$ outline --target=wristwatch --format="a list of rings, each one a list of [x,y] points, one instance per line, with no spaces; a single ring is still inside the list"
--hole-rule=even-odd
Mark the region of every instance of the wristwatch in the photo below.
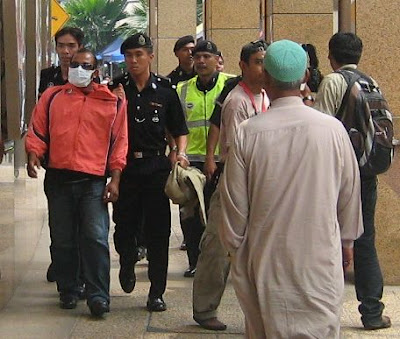
[[[177,151],[178,150],[178,146],[176,145],[175,145],[169,149],[171,150],[169,151]]]
[[[309,95],[302,98],[303,102],[308,101],[314,102],[315,100],[313,96]]]

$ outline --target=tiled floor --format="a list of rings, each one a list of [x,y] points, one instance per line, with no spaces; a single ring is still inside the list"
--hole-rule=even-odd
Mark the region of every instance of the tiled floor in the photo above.
[[[112,239],[110,235],[112,265],[111,274],[111,292],[112,298],[111,311],[104,319],[95,320],[89,316],[89,310],[82,301],[75,310],[61,310],[58,306],[58,299],[54,284],[46,282],[45,275],[49,261],[48,242],[48,228],[44,220],[42,232],[34,257],[27,270],[24,278],[10,302],[0,313],[0,338],[152,338],[242,338],[244,329],[242,314],[230,283],[229,283],[220,308],[220,318],[228,324],[228,330],[219,334],[199,328],[192,319],[191,302],[192,279],[183,278],[182,274],[186,267],[186,253],[178,249],[181,239],[181,233],[177,221],[177,210],[174,208],[170,255],[170,261],[168,287],[165,297],[168,307],[168,312],[150,314],[144,309],[149,285],[147,281],[147,266],[144,259],[137,267],[138,282],[134,292],[128,295],[121,290],[118,280],[118,259],[113,247]],[[361,329],[353,285],[347,285],[342,322],[342,336],[346,338],[400,338],[400,287],[386,287],[383,301],[387,304],[386,313],[392,317],[393,327],[389,329],[371,332],[367,332]]]

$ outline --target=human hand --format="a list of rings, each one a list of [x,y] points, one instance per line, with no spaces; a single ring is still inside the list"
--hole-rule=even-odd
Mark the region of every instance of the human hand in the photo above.
[[[120,99],[123,100],[126,98],[124,89],[122,84],[121,83],[117,85],[119,86],[115,88],[112,92],[114,94]]]
[[[118,200],[119,194],[119,181],[115,180],[112,179],[106,186],[104,190],[103,197],[103,202],[107,204],[109,202],[115,202]]]
[[[31,152],[28,155],[27,172],[28,176],[32,178],[37,178],[37,170],[35,169],[40,169],[41,167],[40,159],[39,159],[35,153]]]
[[[203,171],[206,176],[207,180],[211,180],[212,177],[217,168],[217,166],[215,162],[214,157],[210,158],[206,157],[204,165]]]
[[[351,265],[353,260],[353,248],[350,248],[342,247],[342,259],[343,269],[345,273]]]
[[[178,162],[179,160],[179,165],[185,169],[187,169],[188,166],[190,166],[190,163],[188,159],[186,154],[182,153],[178,153],[177,157],[176,157]]]

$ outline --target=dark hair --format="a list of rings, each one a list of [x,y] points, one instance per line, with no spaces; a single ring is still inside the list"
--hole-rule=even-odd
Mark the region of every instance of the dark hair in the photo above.
[[[321,82],[323,77],[318,67],[319,65],[319,61],[317,55],[315,46],[312,44],[302,44],[303,49],[307,52],[309,61],[310,67],[308,67],[310,73],[310,77],[307,83],[308,86],[312,92],[317,92],[318,90],[319,85]]]
[[[329,42],[329,50],[331,55],[337,63],[342,65],[347,64],[358,64],[361,57],[363,47],[362,40],[358,36],[353,33],[346,32],[348,33],[339,32],[332,36]]]
[[[94,69],[96,69],[98,65],[98,61],[95,55],[90,49],[83,47],[84,48],[80,48],[75,54],[75,55],[79,54],[83,54],[86,53],[91,54],[93,59],[93,63]]]
[[[252,55],[260,51],[266,51],[267,47],[268,47],[268,43],[263,40],[258,40],[247,44],[243,46],[241,52],[240,56],[240,60],[248,64],[251,56]]]
[[[83,44],[84,34],[82,30],[78,28],[69,26],[67,26],[59,30],[55,35],[55,41],[57,45],[57,39],[65,35],[69,34],[74,37],[77,42],[79,46]]]

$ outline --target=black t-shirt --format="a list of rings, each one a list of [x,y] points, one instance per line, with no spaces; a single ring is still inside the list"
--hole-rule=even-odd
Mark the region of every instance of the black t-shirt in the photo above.
[[[60,85],[64,85],[67,81],[63,79],[60,66],[57,67],[53,66],[48,68],[41,70],[40,78],[39,91],[38,89],[39,95],[39,96],[49,87]]]
[[[172,85],[175,85],[175,87],[178,83],[179,82],[188,80],[195,76],[196,74],[194,70],[191,71],[193,72],[187,73],[179,66],[175,69],[169,74],[167,76],[170,80]]]
[[[219,129],[221,122],[221,116],[222,106],[224,101],[232,89],[242,80],[242,76],[236,76],[238,77],[231,78],[227,80],[223,89],[221,93],[217,99],[215,105],[212,115],[209,120],[212,124],[217,126]]]
[[[151,73],[147,84],[143,90],[139,92],[133,79],[129,74],[125,74],[115,79],[108,84],[111,90],[117,87],[119,83],[123,84],[128,102],[128,136],[129,140],[128,157],[128,165],[133,159],[133,152],[148,152],[165,151],[167,143],[166,136],[166,129],[174,138],[189,133],[180,101],[176,91],[171,85],[169,79]]]

